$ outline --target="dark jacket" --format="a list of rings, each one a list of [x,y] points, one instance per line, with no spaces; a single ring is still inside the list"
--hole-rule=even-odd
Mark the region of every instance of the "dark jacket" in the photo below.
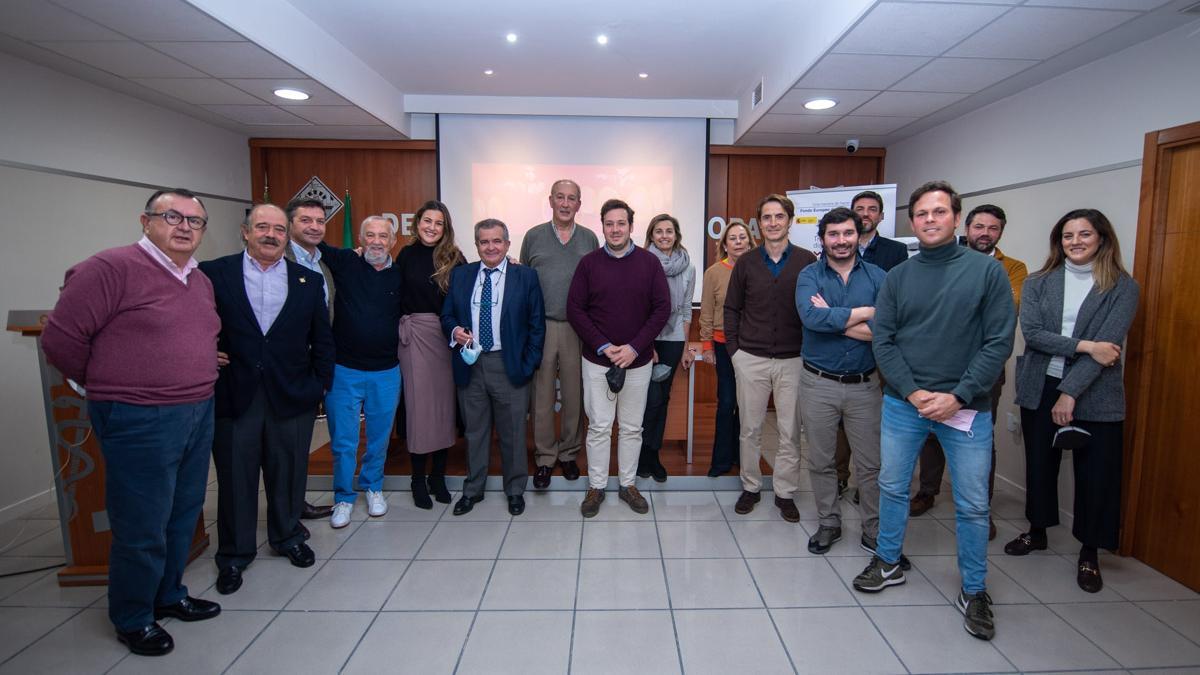
[[[243,253],[239,253],[200,263],[199,268],[212,282],[221,327],[217,348],[229,355],[230,363],[220,369],[215,394],[215,413],[217,417],[237,418],[248,408],[261,382],[270,408],[277,417],[289,417],[315,409],[326,391],[332,387],[335,352],[325,301],[322,276],[287,260],[288,292],[283,308],[264,336],[246,294],[243,272]]]
[[[886,272],[909,259],[907,246],[902,242],[887,238],[877,233],[867,246],[861,257],[865,261],[873,264],[881,268]]]

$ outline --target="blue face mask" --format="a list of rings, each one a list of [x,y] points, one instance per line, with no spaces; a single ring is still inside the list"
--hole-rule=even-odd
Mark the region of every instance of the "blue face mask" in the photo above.
[[[477,360],[482,350],[481,346],[473,339],[468,345],[464,346],[460,349],[460,356],[467,365],[473,365]]]

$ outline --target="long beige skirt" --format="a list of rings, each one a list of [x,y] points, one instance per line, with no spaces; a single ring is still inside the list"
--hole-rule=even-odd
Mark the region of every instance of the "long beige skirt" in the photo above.
[[[438,315],[431,313],[407,314],[400,319],[398,357],[401,371],[406,414],[406,440],[408,452],[416,454],[425,454],[452,446],[456,440],[456,395],[451,364],[453,353],[442,331]]]

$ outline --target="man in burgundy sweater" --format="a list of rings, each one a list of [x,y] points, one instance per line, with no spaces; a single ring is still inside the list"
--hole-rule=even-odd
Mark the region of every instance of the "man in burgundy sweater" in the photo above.
[[[618,443],[619,497],[638,513],[648,513],[648,503],[634,485],[641,444],[642,421],[652,368],[653,342],[671,314],[667,279],[657,258],[630,242],[634,211],[625,202],[611,198],[601,206],[601,216],[605,245],[581,258],[570,285],[567,301],[567,319],[583,344],[582,359],[584,406],[589,421],[586,446],[590,487],[580,508],[583,517],[595,517],[605,496],[610,464],[610,440],[614,417],[619,424]],[[618,392],[611,391],[606,374],[615,367],[624,373],[624,383]]]
[[[58,301],[40,341],[48,362],[86,389],[89,416],[105,460],[106,510],[113,537],[109,562],[108,611],[119,640],[139,655],[162,655],[171,651],[174,642],[155,620],[171,617],[186,622],[216,617],[219,604],[190,597],[181,579],[205,495],[214,422],[213,393],[217,375],[217,338],[220,328],[212,286],[193,258],[208,222],[203,202],[186,190],[174,189],[154,193],[140,217],[144,235],[138,243],[103,251],[68,270]]]

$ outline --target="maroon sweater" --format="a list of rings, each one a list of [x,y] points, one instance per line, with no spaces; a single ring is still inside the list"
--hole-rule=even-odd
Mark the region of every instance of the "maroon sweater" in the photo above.
[[[192,272],[185,286],[137,244],[103,251],[67,270],[60,297],[43,331],[40,343],[48,361],[68,377],[85,386],[89,400],[114,401],[140,405],[167,405],[202,401],[212,396],[217,378],[217,338],[220,328],[211,282],[203,273]]]
[[[583,358],[598,365],[611,367],[611,360],[596,351],[607,342],[613,345],[629,345],[639,354],[630,368],[643,366],[652,359],[654,338],[660,333],[670,314],[669,288],[661,264],[653,254],[635,246],[632,252],[622,258],[614,258],[602,247],[582,257],[572,279],[567,298],[567,320],[583,342]]]

